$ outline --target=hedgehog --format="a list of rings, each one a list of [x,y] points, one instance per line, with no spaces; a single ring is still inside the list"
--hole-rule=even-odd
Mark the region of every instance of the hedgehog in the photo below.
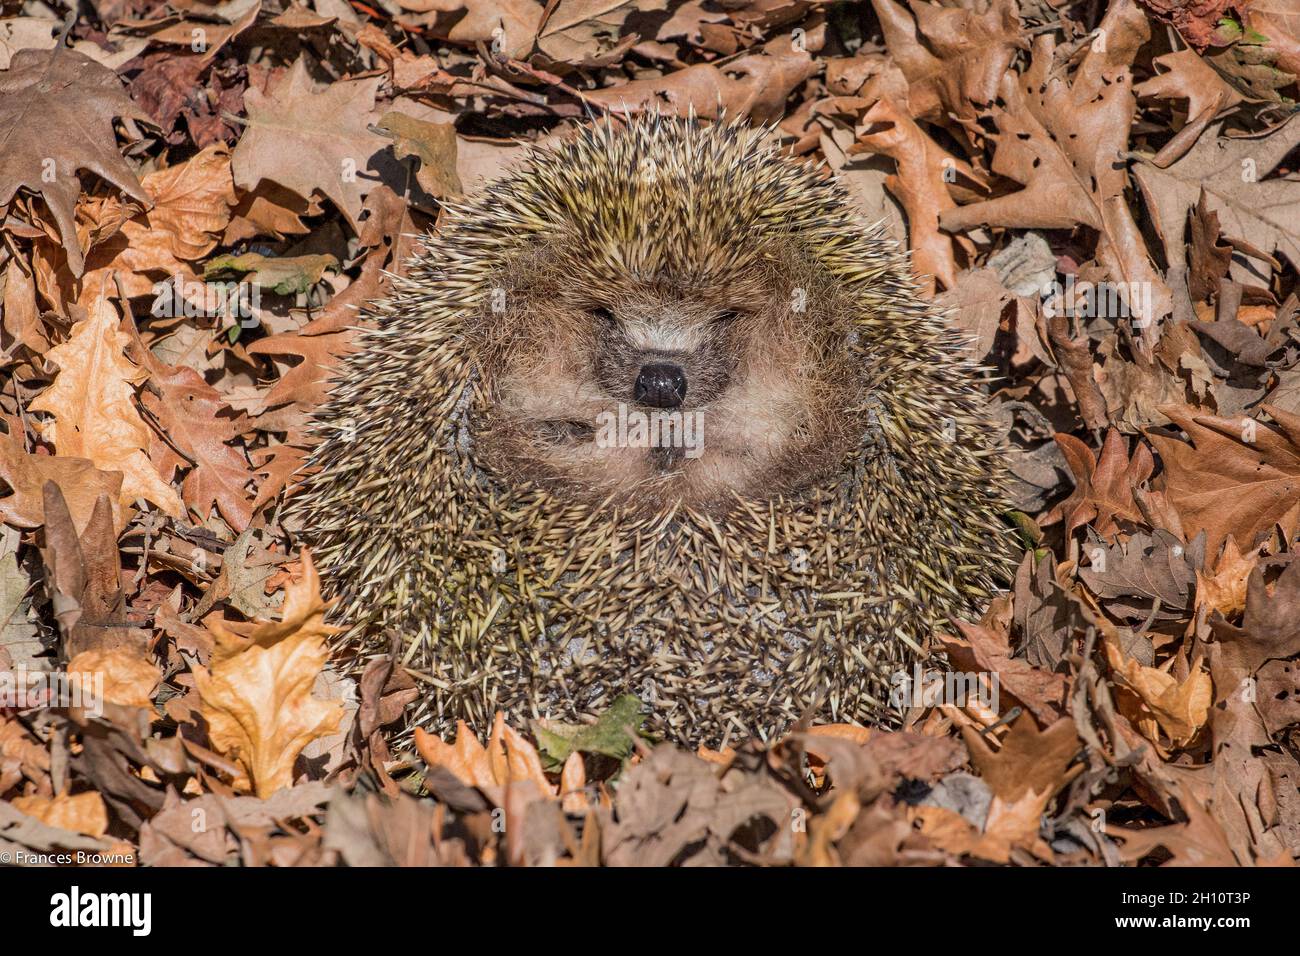
[[[409,722],[446,735],[461,721],[484,729],[499,710],[511,721],[589,722],[625,693],[642,701],[649,733],[691,746],[774,739],[802,720],[897,725],[899,676],[932,652],[933,632],[954,616],[974,614],[1005,583],[1013,552],[1004,517],[1005,458],[987,413],[987,384],[962,335],[921,295],[904,254],[881,229],[861,223],[843,187],[826,170],[783,154],[770,131],[739,122],[644,116],[592,122],[559,146],[532,149],[518,167],[471,198],[451,205],[387,297],[366,306],[359,347],[342,362],[312,429],[318,440],[285,515],[319,563],[346,630],[335,650],[360,668],[372,655],[393,653],[422,688]]]

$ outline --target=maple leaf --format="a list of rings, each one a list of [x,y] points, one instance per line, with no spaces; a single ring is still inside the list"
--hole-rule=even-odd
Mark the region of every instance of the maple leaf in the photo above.
[[[73,275],[80,276],[84,267],[83,251],[76,234],[74,211],[81,188],[78,170],[87,169],[147,206],[149,200],[130,165],[117,150],[113,119],[134,119],[153,126],[153,121],[127,97],[115,72],[66,47],[48,51],[23,48],[13,56],[8,70],[0,74],[0,206],[6,206],[20,187],[41,194],[56,221]]]
[[[324,623],[324,615],[331,605],[322,599],[320,592],[320,579],[308,550],[302,551],[302,566],[299,578],[287,584],[279,621],[259,619],[249,622],[204,621],[215,637],[214,661],[220,661],[254,647],[271,648],[290,636],[305,634],[324,642],[345,629]]]
[[[300,57],[289,72],[264,93],[250,87],[245,96],[249,127],[234,149],[232,167],[236,184],[243,189],[253,190],[263,180],[270,180],[309,199],[316,190],[328,197],[356,229],[364,195],[379,183],[372,175],[365,175],[372,155],[389,147],[387,140],[371,131],[376,92],[383,77],[335,83],[320,88],[308,75],[305,58]],[[286,156],[295,158],[286,164]]]
[[[74,324],[69,341],[50,350],[47,356],[60,370],[53,383],[30,404],[32,410],[52,413],[53,420],[41,424],[41,433],[63,457],[86,458],[103,471],[122,472],[121,504],[130,506],[140,497],[154,503],[168,514],[179,517],[184,511],[178,495],[160,476],[146,454],[151,434],[135,405],[133,385],[143,379],[143,371],[131,364],[124,354],[131,338],[118,329],[119,315],[102,290],[91,306],[88,317]]]
[[[1011,848],[1021,846],[1050,862],[1053,853],[1039,835],[1042,816],[1053,797],[1085,768],[1083,764],[1073,764],[1081,745],[1072,719],[1064,716],[1040,732],[1032,716],[1024,714],[1013,723],[999,750],[994,751],[979,733],[967,726],[961,729],[973,762],[993,792],[982,832],[953,811],[938,807],[915,807],[908,815],[920,823],[921,832],[949,851],[1004,863],[1009,861]]]
[[[1196,606],[1198,611],[1217,612],[1227,618],[1246,608],[1248,579],[1259,561],[1260,548],[1249,549],[1244,556],[1239,550],[1234,538],[1228,537],[1212,572],[1207,568],[1196,571]]]
[[[346,712],[340,704],[312,697],[312,688],[330,656],[324,639],[343,630],[323,623],[324,604],[319,594],[319,581],[308,551],[302,551],[303,574],[286,587],[283,616],[280,622],[258,622],[241,628],[216,624],[208,625],[218,639],[210,670],[194,664],[194,679],[200,702],[199,710],[207,722],[213,747],[241,763],[257,796],[265,798],[280,789],[292,786],[294,760],[311,741],[337,733]]]
[[[1227,536],[1233,536],[1240,546],[1250,547],[1277,522],[1293,528],[1300,514],[1300,417],[1268,405],[1263,407],[1278,423],[1278,430],[1249,419],[1201,415],[1188,406],[1162,406],[1160,410],[1189,436],[1190,444],[1170,435],[1146,432],[1164,463],[1163,485],[1166,497],[1176,512],[1189,539],[1204,529],[1207,533],[1206,555],[1216,555]]]
[[[1066,536],[1082,525],[1092,521],[1099,536],[1110,537],[1118,532],[1120,520],[1141,524],[1143,517],[1133,497],[1133,487],[1148,480],[1154,470],[1154,459],[1145,445],[1139,442],[1130,461],[1127,453],[1125,440],[1117,430],[1109,431],[1099,457],[1083,442],[1071,435],[1057,434],[1055,438],[1073,475],[1076,487],[1068,499],[1054,508],[1042,521],[1045,525],[1064,518]]]

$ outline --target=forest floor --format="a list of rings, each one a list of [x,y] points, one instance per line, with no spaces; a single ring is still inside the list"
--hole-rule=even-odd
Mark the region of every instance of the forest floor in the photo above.
[[[318,0],[309,6],[277,0],[89,0],[76,18],[39,0],[0,3],[0,672],[12,675],[0,707],[0,849],[116,853],[142,864],[732,864],[1292,865],[1300,851],[1300,486],[1300,220],[1299,17],[1285,4],[1038,0],[824,3],[805,0]],[[899,730],[805,726],[776,744],[695,753],[638,737],[639,705],[623,698],[593,727],[463,727],[454,741],[417,733],[411,750],[390,745],[417,687],[387,659],[350,678],[326,659],[332,619],[309,555],[287,552],[277,510],[310,446],[308,425],[355,334],[353,306],[383,293],[441,207],[604,108],[725,115],[768,125],[783,148],[834,169],[863,210],[910,248],[915,270],[996,375],[992,400],[1010,451],[1016,513],[1028,548],[1011,587],[984,614],[933,638],[958,670],[998,677],[998,706],[920,700]],[[94,689],[102,708],[66,702]]]

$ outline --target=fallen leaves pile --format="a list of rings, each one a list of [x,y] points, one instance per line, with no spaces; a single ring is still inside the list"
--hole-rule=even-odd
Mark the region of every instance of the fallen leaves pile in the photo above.
[[[815,2],[808,0],[317,0],[309,5],[283,0],[90,0],[78,18],[40,0],[2,0],[0,10],[0,761],[0,850],[122,852],[142,864],[746,864],[1291,865],[1300,853],[1300,495],[1300,129],[1300,16],[1288,3],[1026,0]],[[1012,455],[1016,521],[1027,550],[1013,585],[982,617],[933,636],[933,648],[986,692],[955,701],[943,672],[922,673],[902,730],[801,726],[782,741],[692,753],[640,737],[641,704],[625,697],[591,725],[461,727],[454,740],[397,734],[416,685],[391,659],[351,678],[330,665],[327,644],[337,630],[309,554],[288,552],[277,509],[309,447],[308,424],[332,370],[353,345],[356,305],[383,293],[443,204],[604,108],[740,116],[765,124],[792,154],[825,162],[913,253],[915,269],[995,374],[991,398]]]

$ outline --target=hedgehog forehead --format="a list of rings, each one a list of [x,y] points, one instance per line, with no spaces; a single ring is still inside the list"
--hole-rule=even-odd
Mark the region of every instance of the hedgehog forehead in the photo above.
[[[684,278],[706,278],[744,267],[754,256],[754,243],[780,219],[774,211],[803,178],[801,170],[777,160],[755,135],[737,135],[734,131],[666,125],[654,132],[640,126],[623,132],[585,138],[534,158],[534,164],[520,174],[518,194],[535,204],[534,217],[543,232],[565,237],[571,245],[572,259],[598,273],[644,275],[672,272]]]

